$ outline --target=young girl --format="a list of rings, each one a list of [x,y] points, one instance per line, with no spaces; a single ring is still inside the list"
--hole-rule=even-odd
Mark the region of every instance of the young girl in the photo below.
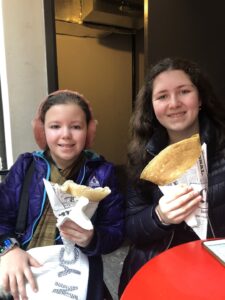
[[[128,150],[128,171],[130,183],[127,196],[126,221],[127,234],[132,243],[125,261],[120,283],[120,293],[121,295],[127,283],[138,270],[150,259],[165,250],[179,244],[199,239],[199,237],[193,229],[186,224],[185,219],[196,210],[202,198],[199,192],[195,191],[190,186],[181,188],[168,197],[164,197],[158,186],[148,181],[140,180],[140,174],[149,161],[168,145],[175,143],[199,133],[201,142],[207,144],[208,183],[207,200],[208,206],[207,217],[207,225],[204,229],[206,238],[225,236],[225,203],[224,199],[225,191],[225,108],[220,105],[215,96],[209,83],[194,63],[181,59],[166,58],[157,63],[150,71],[143,86],[138,95],[134,112],[131,121],[131,140]]]
[[[64,90],[55,92],[49,95],[45,101],[41,103],[36,118],[33,122],[34,135],[37,143],[43,151],[22,154],[11,168],[4,182],[0,186],[0,225],[1,243],[10,238],[13,248],[1,256],[1,273],[3,280],[3,286],[5,290],[10,292],[15,300],[19,299],[19,295],[23,299],[27,299],[25,284],[27,280],[34,291],[38,289],[31,271],[30,267],[40,267],[39,262],[26,252],[25,249],[62,243],[61,237],[72,241],[89,258],[89,273],[87,299],[104,299],[103,269],[101,255],[112,251],[119,247],[123,240],[124,231],[123,218],[123,203],[121,195],[117,188],[113,165],[97,154],[86,149],[91,146],[95,135],[96,125],[90,106],[84,97],[73,91]],[[92,219],[94,230],[85,230],[72,221],[67,221],[60,227],[60,231],[56,230],[56,221],[44,188],[43,178],[61,184],[67,179],[71,179],[77,183],[95,188],[107,186],[111,189],[111,194],[101,201]],[[19,198],[25,174],[31,161],[35,161],[35,169],[33,173],[29,189],[29,204],[26,230],[23,236],[17,237],[15,231],[15,226],[18,212]]]

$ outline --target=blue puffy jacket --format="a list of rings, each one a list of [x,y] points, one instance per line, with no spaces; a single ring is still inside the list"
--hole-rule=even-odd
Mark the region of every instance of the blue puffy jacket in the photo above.
[[[95,232],[94,237],[89,246],[85,248],[81,248],[82,252],[88,256],[90,268],[88,296],[87,299],[103,300],[103,272],[101,254],[105,254],[113,251],[121,245],[124,237],[124,215],[123,198],[117,186],[114,166],[108,162],[101,156],[89,151],[85,151],[86,161],[82,167],[78,176],[74,181],[79,184],[95,187],[102,186],[100,187],[108,186],[111,190],[111,194],[101,201],[96,212],[92,218],[92,223],[94,224]],[[19,240],[21,245],[25,250],[28,243],[32,238],[34,230],[42,215],[46,198],[46,191],[44,187],[43,178],[49,179],[50,175],[50,166],[42,152],[34,152],[21,154],[16,162],[11,168],[3,183],[0,184],[0,235],[15,235],[15,227],[19,204],[19,198],[24,178],[31,160],[35,160],[35,169],[33,173],[29,190],[29,205],[26,232]],[[56,237],[56,243],[61,243],[60,237]]]

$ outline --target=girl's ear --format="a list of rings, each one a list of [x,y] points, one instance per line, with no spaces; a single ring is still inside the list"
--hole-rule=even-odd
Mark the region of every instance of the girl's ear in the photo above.
[[[40,148],[40,149],[45,150],[47,148],[46,135],[45,137],[44,125],[41,121],[40,118],[36,118],[32,121],[32,125],[34,137],[37,144]]]

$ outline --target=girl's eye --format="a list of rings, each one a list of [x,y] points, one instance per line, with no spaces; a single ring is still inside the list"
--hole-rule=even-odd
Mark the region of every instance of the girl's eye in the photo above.
[[[60,128],[60,126],[55,124],[53,125],[51,125],[50,128],[52,129],[56,129]]]
[[[156,100],[165,100],[167,97],[167,95],[163,94],[158,96],[157,96]]]
[[[190,90],[186,89],[184,89],[180,91],[182,95],[183,94],[186,94],[190,92]]]
[[[81,126],[79,125],[73,125],[72,128],[75,129],[79,129],[77,130],[81,129]]]

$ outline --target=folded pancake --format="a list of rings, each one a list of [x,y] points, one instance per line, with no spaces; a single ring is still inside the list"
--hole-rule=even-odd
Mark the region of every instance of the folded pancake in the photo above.
[[[103,188],[101,187],[93,188],[83,185],[77,184],[71,180],[66,180],[63,185],[60,187],[62,192],[68,193],[76,197],[81,197],[81,196],[85,197],[89,199],[89,201],[99,202],[111,193],[111,191],[109,187],[105,187]]]
[[[184,172],[192,167],[196,162],[200,156],[201,152],[201,145],[200,141],[199,134],[196,134],[191,137],[183,140],[177,143],[170,145],[161,151],[158,155],[153,158],[143,170],[140,176],[141,179],[147,180],[152,182],[158,185],[165,185],[170,183],[174,181],[181,176]]]

